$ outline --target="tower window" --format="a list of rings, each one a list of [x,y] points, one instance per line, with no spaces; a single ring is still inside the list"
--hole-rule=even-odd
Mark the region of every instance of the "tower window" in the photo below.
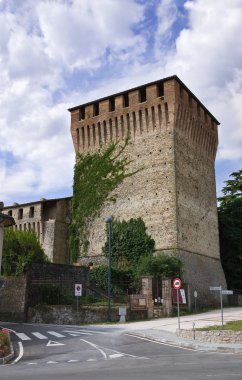
[[[85,118],[85,108],[86,107],[82,106],[79,108],[79,120],[84,120]]]
[[[34,217],[34,206],[31,206],[29,212],[29,217],[32,218]]]
[[[157,96],[160,97],[164,96],[164,83],[161,81],[157,83]]]
[[[129,97],[128,93],[124,93],[126,94],[123,94],[123,107],[128,107],[129,105]]]
[[[139,89],[139,102],[141,103],[146,101],[146,87],[141,87],[143,88]]]
[[[109,112],[111,112],[115,110],[115,97],[111,97],[109,100]]]
[[[9,216],[12,216],[12,210],[9,210],[8,213]]]
[[[98,116],[99,114],[99,102],[95,102],[94,104],[93,102],[93,116]]]
[[[23,219],[23,210],[21,207],[18,211],[18,219]]]

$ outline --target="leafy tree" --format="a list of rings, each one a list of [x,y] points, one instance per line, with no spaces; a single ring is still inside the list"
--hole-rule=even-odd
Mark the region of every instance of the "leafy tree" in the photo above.
[[[171,256],[163,254],[162,256],[156,256],[150,255],[142,257],[135,271],[136,273],[136,277],[140,278],[143,275],[152,275],[155,279],[159,279],[163,277],[180,277],[182,268],[182,263],[180,259],[175,256]]]
[[[136,264],[140,259],[143,256],[150,254],[154,251],[155,243],[151,236],[147,234],[145,225],[144,221],[140,218],[136,219],[131,219],[128,221],[124,221],[113,220],[112,227],[112,265],[119,267],[129,267]],[[108,240],[103,248],[103,252],[108,256]]]
[[[4,232],[3,250],[2,265],[2,271],[3,275],[18,275],[22,274],[31,263],[36,262],[38,263],[48,261],[47,257],[44,252],[40,245],[34,232],[30,231],[23,231],[15,230],[11,228],[6,228]]]
[[[225,182],[226,186],[222,190],[224,196],[218,198],[219,203],[218,212],[219,225],[220,245],[221,262],[224,270],[228,286],[232,288],[242,290],[242,170],[231,174],[232,179]]]

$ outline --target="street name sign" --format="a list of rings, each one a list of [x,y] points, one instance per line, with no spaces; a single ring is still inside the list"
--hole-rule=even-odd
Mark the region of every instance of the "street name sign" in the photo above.
[[[227,295],[233,295],[233,290],[222,290],[222,294]]]

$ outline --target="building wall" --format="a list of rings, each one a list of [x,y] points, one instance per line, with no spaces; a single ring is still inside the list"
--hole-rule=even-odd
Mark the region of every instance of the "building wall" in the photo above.
[[[44,199],[40,201],[26,204],[16,204],[4,208],[4,213],[12,216],[16,223],[15,228],[19,230],[33,230],[35,233],[41,245],[50,261],[54,263],[69,263],[68,228],[71,221],[71,198],[62,198],[60,199],[48,200]]]
[[[132,142],[125,149],[125,154],[131,162],[130,171],[141,169],[137,174],[124,180],[114,192],[118,196],[115,204],[108,202],[104,204],[99,217],[95,219],[90,230],[90,247],[88,256],[94,256],[100,253],[105,240],[105,219],[110,215],[119,219],[142,218],[146,224],[148,233],[155,239],[157,254],[165,252],[178,253],[184,261],[184,275],[189,277],[189,263],[198,270],[200,257],[208,264],[203,266],[205,272],[202,281],[209,281],[213,272],[215,281],[221,281],[221,286],[226,284],[220,261],[218,234],[214,164],[218,142],[217,127],[219,123],[203,105],[176,76],[153,83],[88,104],[70,109],[71,115],[71,132],[76,153],[94,152],[114,140],[123,140],[128,133]],[[97,102],[99,106],[99,115],[93,116]],[[129,96],[129,105],[125,108],[123,99]],[[115,101],[115,110],[110,110],[111,99]],[[146,100],[144,96],[144,88],[146,88]],[[194,275],[192,281],[196,282]]]

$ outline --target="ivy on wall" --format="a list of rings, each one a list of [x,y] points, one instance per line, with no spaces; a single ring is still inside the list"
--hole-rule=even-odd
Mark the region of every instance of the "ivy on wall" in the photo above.
[[[133,175],[139,171],[132,172],[128,172],[128,168],[130,161],[125,157],[122,154],[129,142],[127,137],[125,141],[121,146],[118,142],[111,143],[108,147],[97,152],[85,154],[78,154],[74,171],[73,196],[72,212],[73,214],[73,222],[70,228],[70,239],[71,261],[76,262],[79,257],[87,254],[89,243],[89,228],[93,220],[98,214],[105,201],[109,200],[115,202],[115,197],[108,198],[110,194],[125,178]]]

